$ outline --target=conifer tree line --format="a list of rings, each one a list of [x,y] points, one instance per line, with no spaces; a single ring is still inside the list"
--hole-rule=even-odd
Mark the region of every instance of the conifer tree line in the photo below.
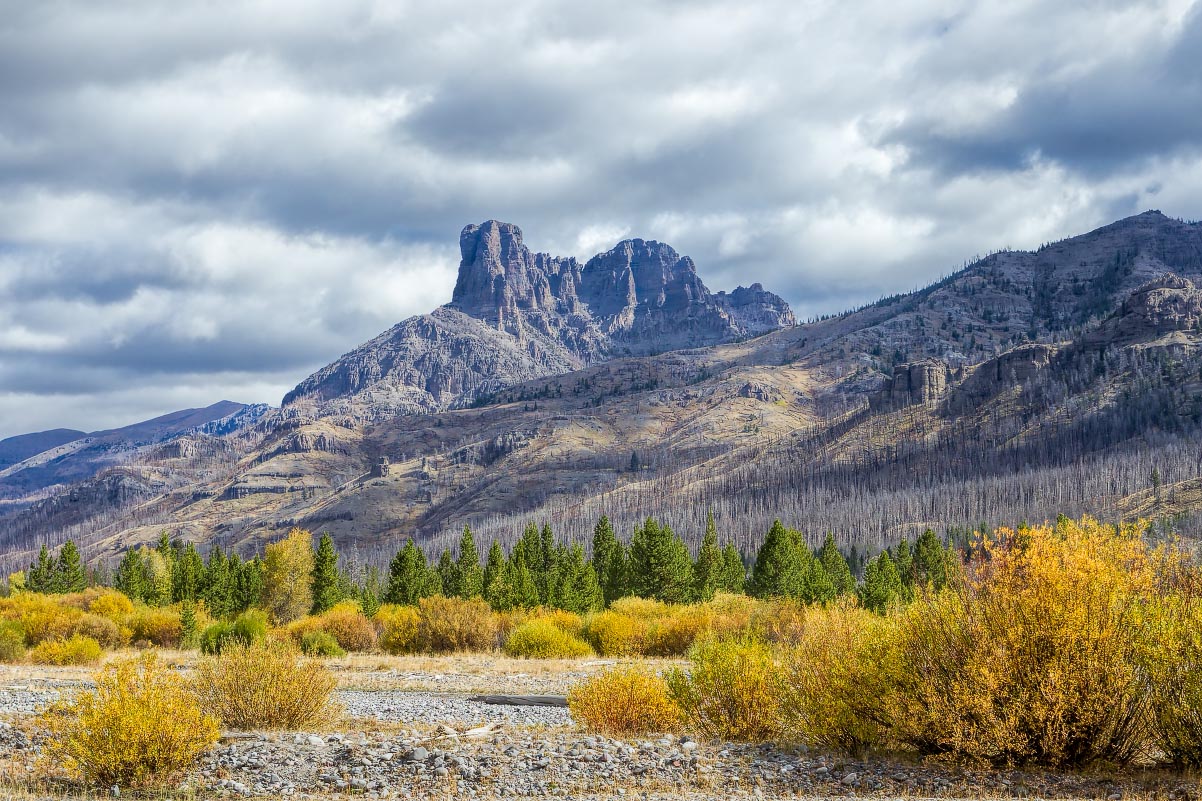
[[[913,599],[917,587],[946,585],[954,557],[933,531],[928,530],[912,545],[906,540],[862,563],[863,580],[858,582],[852,567],[861,565],[861,557],[853,552],[850,564],[829,533],[819,548],[811,549],[801,532],[774,521],[749,570],[733,543],[722,545],[711,513],[696,557],[670,527],[649,517],[623,543],[606,515],[595,523],[590,559],[582,544],[557,540],[550,526],[531,523],[509,551],[493,540],[483,559],[470,525],[463,529],[456,554],[446,548],[432,564],[412,538],[392,558],[386,576],[370,565],[353,573],[327,533],[313,546],[311,533],[296,528],[285,538],[267,545],[262,555],[245,560],[214,545],[203,558],[192,542],[171,541],[165,532],[155,546],[126,550],[114,575],[112,584],[132,599],[154,606],[203,601],[213,617],[229,617],[259,606],[280,623],[326,611],[345,599],[358,602],[369,616],[383,603],[414,605],[423,598],[437,595],[484,599],[497,611],[544,606],[585,614],[605,608],[619,598],[634,596],[678,604],[709,601],[719,592],[744,593],[761,598],[787,598],[806,603],[826,603],[855,594],[864,607],[880,612]],[[51,593],[76,592],[91,583],[75,546],[69,541],[55,558],[44,547],[25,578],[26,589]]]

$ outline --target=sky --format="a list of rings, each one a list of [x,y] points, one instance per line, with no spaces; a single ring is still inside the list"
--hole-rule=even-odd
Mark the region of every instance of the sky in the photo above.
[[[222,399],[273,403],[311,372],[395,323],[449,301],[458,263],[458,233],[465,224],[494,218],[518,224],[532,249],[586,258],[628,236],[659,240],[692,257],[714,291],[757,281],[788,299],[802,319],[922,286],[999,247],[1031,248],[1153,207],[1188,220],[1202,217],[1202,12],[1196,2],[1027,2],[1023,0],[794,0],[547,2],[543,0],[126,2],[0,0],[0,437],[54,427],[99,430]]]

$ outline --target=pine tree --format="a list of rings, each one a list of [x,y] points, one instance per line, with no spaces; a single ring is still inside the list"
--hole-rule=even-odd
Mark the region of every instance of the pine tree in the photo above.
[[[344,597],[338,569],[339,556],[329,533],[323,533],[320,538],[318,547],[313,559],[313,566],[311,576],[311,586],[312,602],[310,614],[320,614],[330,609]]]
[[[836,597],[845,595],[855,592],[856,583],[847,561],[837,547],[833,535],[828,533],[820,550],[818,557],[833,586]]]
[[[186,599],[181,605],[180,617],[181,635],[180,646],[184,649],[191,649],[196,647],[199,639],[198,624],[195,606],[195,602],[191,599]]]
[[[738,550],[732,543],[728,543],[722,551],[723,561],[721,573],[720,588],[724,592],[740,594],[745,591],[747,579],[746,567]]]
[[[234,581],[235,591],[231,614],[237,614],[260,604],[262,599],[263,579],[263,566],[261,561],[257,556],[243,563],[236,554],[231,554],[229,561],[229,570]]]
[[[494,540],[490,546],[483,574],[483,586],[485,589],[485,594],[487,597],[487,589],[494,581],[504,568],[506,557],[499,541]]]
[[[681,539],[666,525],[662,525],[650,517],[635,532],[631,541],[629,571],[631,587],[636,595],[672,603],[688,603],[693,594],[692,578],[692,565],[687,548]]]
[[[172,572],[173,589],[172,593],[174,602],[193,601],[203,596],[205,575],[205,564],[193,544],[190,542],[185,545],[176,549],[173,558],[174,568]]]
[[[457,565],[449,549],[444,549],[440,556],[434,571],[439,579],[440,593],[449,597],[453,596],[459,585],[457,570]]]
[[[375,565],[369,565],[364,571],[362,585],[357,594],[361,609],[364,615],[370,618],[374,617],[380,606],[384,590],[379,570]]]
[[[465,525],[461,537],[459,549],[459,556],[455,566],[453,588],[447,592],[458,597],[468,599],[483,596],[483,573],[480,563],[479,553],[470,527]]]
[[[722,579],[723,555],[718,545],[715,521],[711,510],[707,516],[706,530],[699,550],[697,559],[693,566],[694,599],[700,601],[708,601],[712,599],[717,590],[721,588]]]
[[[748,585],[751,595],[761,598],[800,597],[802,581],[802,558],[798,535],[784,527],[780,520],[775,520],[757,554]]]
[[[820,559],[806,548],[805,556],[807,561],[803,583],[803,589],[800,600],[806,603],[827,604],[836,598],[836,588]]]
[[[608,517],[603,515],[598,521],[594,529],[592,566],[602,589],[605,606],[628,594],[626,575],[626,550],[616,537]]]
[[[914,581],[916,586],[928,587],[936,591],[940,590],[947,586],[949,579],[949,568],[951,557],[933,530],[927,529],[918,539],[915,544],[913,558]]]
[[[27,588],[32,592],[45,593],[50,593],[54,592],[56,565],[49,552],[47,546],[43,544],[40,550],[36,562],[31,564],[26,581]]]
[[[61,548],[53,570],[52,586],[54,592],[62,594],[80,592],[88,586],[87,573],[78,550],[76,546],[72,540],[67,540]]]
[[[531,572],[523,559],[515,559],[511,557],[505,563],[497,575],[486,589],[486,599],[496,611],[508,611],[513,609],[537,607],[540,603],[538,589]]]
[[[894,563],[886,550],[866,564],[864,581],[859,588],[860,603],[864,608],[882,615],[891,607],[900,602],[902,585]]]
[[[901,593],[903,601],[907,603],[915,599],[915,584],[913,554],[911,547],[907,539],[903,538],[890,552],[900,579],[902,587]]]
[[[559,581],[556,596],[553,600],[553,606],[584,615],[602,608],[604,601],[604,596],[595,572],[586,560],[583,547],[577,543],[567,550],[560,562]]]
[[[421,598],[441,592],[441,585],[434,586],[435,577],[429,569],[424,552],[410,538],[390,563],[388,587],[383,597],[386,603],[414,606]]]
[[[230,564],[219,546],[215,545],[209,551],[206,572],[206,589],[204,597],[209,613],[217,619],[223,619],[231,615],[233,611],[235,583],[231,574]]]
[[[118,567],[115,579],[115,587],[133,601],[146,601],[148,589],[148,578],[146,568],[139,551],[132,548],[126,551]]]
[[[536,572],[534,577],[539,590],[540,600],[544,605],[551,605],[553,596],[559,581],[559,564],[561,553],[554,539],[553,533],[549,524],[544,523],[539,535],[540,570]]]

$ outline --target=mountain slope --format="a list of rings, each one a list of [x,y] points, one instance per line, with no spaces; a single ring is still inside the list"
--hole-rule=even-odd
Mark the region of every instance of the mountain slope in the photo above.
[[[594,259],[606,269],[530,255],[500,224],[485,235],[469,226],[455,301],[426,317],[409,320],[303,383],[278,416],[232,435],[207,438],[189,457],[155,448],[79,489],[82,505],[52,499],[0,525],[0,545],[24,551],[43,538],[85,538],[90,558],[110,558],[129,543],[153,540],[163,528],[190,539],[250,547],[298,525],[330,532],[365,559],[386,559],[408,535],[433,549],[450,544],[468,521],[482,537],[513,538],[528,519],[548,520],[563,534],[585,540],[597,516],[607,512],[621,531],[648,514],[660,515],[688,537],[699,536],[707,509],[713,509],[723,533],[749,552],[777,515],[819,540],[829,530],[845,545],[871,550],[924,528],[1009,523],[1064,513],[1126,514],[1135,509],[1174,514],[1178,531],[1197,533],[1198,436],[1202,425],[1201,226],[1147,213],[1037,251],[995,253],[931,287],[812,324],[778,328],[755,338],[747,318],[767,309],[767,324],[781,317],[756,287],[727,296],[700,291],[681,259],[638,239]],[[726,338],[717,345],[667,350],[694,336]],[[1146,498],[1153,467],[1163,482],[1163,498]],[[679,340],[664,326],[667,320],[690,321]]]
[[[43,452],[86,436],[85,432],[68,429],[55,429],[46,431],[16,436],[0,440],[0,470]]]

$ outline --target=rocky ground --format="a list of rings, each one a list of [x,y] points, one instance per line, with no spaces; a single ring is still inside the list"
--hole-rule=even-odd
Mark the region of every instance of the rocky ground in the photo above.
[[[336,731],[285,733],[228,733],[181,782],[181,796],[245,798],[492,799],[559,797],[584,799],[775,798],[852,796],[968,798],[1019,797],[1198,800],[1199,788],[1195,778],[1165,773],[1118,776],[1027,771],[981,771],[885,758],[861,761],[800,748],[707,742],[675,736],[616,739],[587,734],[575,728],[566,709],[485,705],[468,700],[467,693],[385,688],[382,676],[372,678],[376,689],[342,688],[337,695],[345,713]],[[82,685],[76,677],[55,683],[53,679],[0,687],[0,760],[5,764],[11,787],[27,786],[39,751],[28,722],[35,710],[62,693]],[[548,677],[529,682],[496,674],[487,690],[498,691],[556,691],[562,686]],[[470,681],[443,680],[445,685],[458,689],[488,685],[486,671],[469,671]],[[453,674],[433,669],[428,676]],[[394,687],[408,682],[398,674]],[[475,737],[467,731],[486,728]]]

